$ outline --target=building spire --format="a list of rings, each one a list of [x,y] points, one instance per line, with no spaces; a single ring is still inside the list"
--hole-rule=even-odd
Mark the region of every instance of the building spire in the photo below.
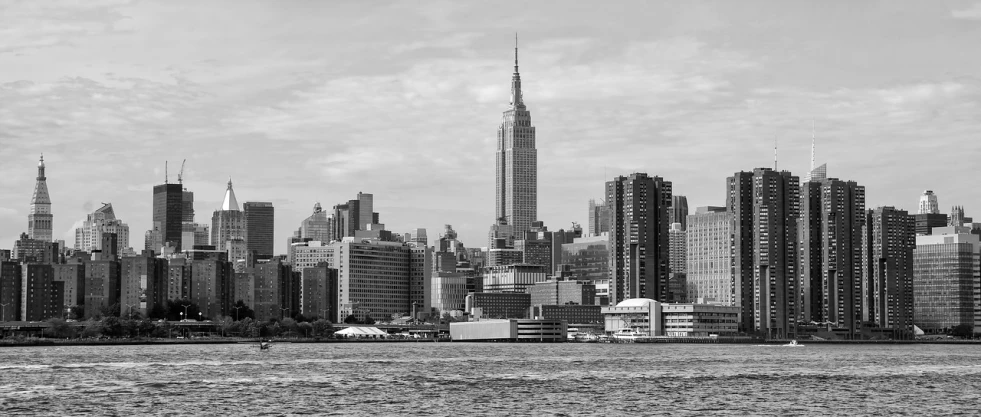
[[[774,141],[774,171],[778,171],[778,162],[777,143],[777,139],[775,136]]]
[[[519,73],[518,68],[518,40],[517,31],[515,34],[515,50],[514,69],[514,73],[517,74]]]
[[[811,156],[811,160],[810,169],[812,172],[815,168],[815,163],[816,165],[815,158],[815,123],[813,119],[812,120],[812,139]]]
[[[240,211],[240,209],[232,187],[232,183],[231,178],[229,178],[225,195],[223,201],[221,211]]]
[[[513,109],[524,109],[524,105],[521,90],[521,84],[518,63],[518,55],[517,32],[515,36],[514,70],[512,78],[511,100],[510,104]]]

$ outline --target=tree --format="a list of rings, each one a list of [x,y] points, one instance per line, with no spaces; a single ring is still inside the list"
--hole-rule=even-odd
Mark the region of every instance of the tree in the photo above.
[[[362,325],[363,324],[371,325],[376,323],[374,319],[369,315],[366,315],[364,320],[361,321]]]
[[[139,321],[136,326],[137,332],[137,337],[144,335],[148,337],[155,331],[157,327],[151,319],[146,318]]]
[[[71,307],[70,306],[69,314],[69,318],[75,320],[80,320],[84,319],[84,306],[80,305],[76,305]]]
[[[114,303],[110,305],[105,305],[100,308],[99,313],[101,317],[120,317],[120,307],[119,303]]]
[[[90,320],[86,325],[82,332],[81,337],[86,338],[94,337],[98,337],[102,335],[104,328],[102,322],[94,320]]]
[[[245,304],[243,300],[238,300],[231,308],[228,314],[236,320],[243,320],[247,318],[255,319],[255,312],[250,307]]]
[[[312,325],[313,329],[313,333],[318,336],[330,336],[333,332],[333,327],[331,322],[327,320],[322,319],[315,321]]]
[[[345,318],[344,323],[349,324],[357,324],[358,322],[358,320],[356,316],[352,314]]]
[[[297,327],[298,335],[305,337],[312,335],[313,331],[313,325],[309,322],[301,322],[303,323],[298,323]]]
[[[51,325],[43,331],[43,334],[48,337],[63,338],[71,337],[74,332],[71,326],[68,325],[66,321],[60,318],[52,318],[45,321]]]
[[[312,321],[311,320],[311,319],[306,317],[301,313],[297,313],[295,317],[294,315],[294,320],[299,323]]]
[[[108,336],[113,337],[121,337],[124,333],[124,329],[123,325],[121,321],[118,317],[108,316],[103,318],[101,321],[103,328],[102,333]]]
[[[973,326],[966,324],[961,324],[954,327],[951,332],[951,335],[957,337],[968,338],[973,336]]]
[[[156,304],[148,311],[147,315],[149,318],[156,319],[167,319],[167,308],[165,304]]]
[[[293,319],[289,318],[285,318],[280,321],[279,325],[280,335],[296,335],[298,332],[298,326],[297,322]]]
[[[193,319],[197,319],[200,311],[197,305],[185,299],[166,300],[167,309],[166,319],[170,321],[177,321],[188,318]],[[186,318],[183,314],[186,313]]]

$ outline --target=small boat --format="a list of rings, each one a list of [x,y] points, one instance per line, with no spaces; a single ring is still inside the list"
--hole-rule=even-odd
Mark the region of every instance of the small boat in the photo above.
[[[802,347],[805,345],[800,344],[794,339],[795,340],[791,340],[790,343],[784,345],[782,346],[793,347]]]
[[[271,345],[271,341],[261,341],[260,339],[258,346],[260,350],[267,350],[269,349]]]

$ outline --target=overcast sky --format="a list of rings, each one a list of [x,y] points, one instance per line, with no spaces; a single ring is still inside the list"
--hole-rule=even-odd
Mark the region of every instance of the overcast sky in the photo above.
[[[169,161],[172,183],[185,157],[184,185],[195,194],[196,221],[209,224],[231,176],[239,201],[272,201],[276,207],[275,251],[284,252],[286,239],[319,200],[325,208],[354,198],[359,191],[374,194],[376,210],[390,231],[427,227],[431,242],[451,223],[468,246],[486,246],[486,231],[493,221],[495,131],[509,102],[514,33],[519,32],[523,94],[537,132],[539,171],[538,217],[552,230],[586,222],[587,199],[602,197],[604,179],[639,171],[667,178],[692,206],[724,204],[725,178],[734,172],[773,165],[773,141],[779,141],[779,167],[803,176],[809,167],[812,122],[816,129],[818,163],[828,162],[829,175],[866,185],[868,206],[892,205],[914,211],[924,188],[937,192],[942,212],[963,204],[968,216],[981,217],[977,168],[981,159],[981,2],[598,2],[276,1],[23,1],[1,1],[0,13],[0,248],[9,248],[26,227],[39,153],[44,153],[57,238],[73,243],[75,227],[102,202],[110,202],[131,230],[130,245],[140,251],[151,220],[152,186],[164,182],[164,161]]]

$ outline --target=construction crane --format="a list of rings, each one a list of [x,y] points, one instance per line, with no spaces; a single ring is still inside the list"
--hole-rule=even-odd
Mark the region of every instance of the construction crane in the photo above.
[[[182,162],[181,168],[178,175],[178,180],[179,184],[182,184],[182,180],[184,168],[186,161],[186,159],[185,158]]]

